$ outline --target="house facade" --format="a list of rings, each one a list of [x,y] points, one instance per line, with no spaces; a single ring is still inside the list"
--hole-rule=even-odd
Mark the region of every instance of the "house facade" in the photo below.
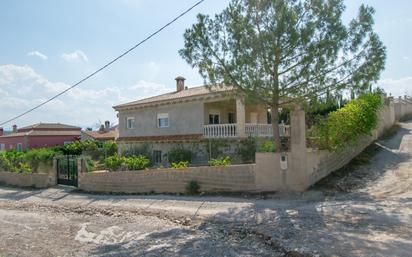
[[[231,87],[224,87],[211,90],[204,86],[188,88],[184,86],[185,79],[181,77],[176,77],[176,91],[153,97],[119,105],[112,107],[118,112],[119,124],[119,132],[118,143],[121,152],[131,151],[144,145],[152,152],[154,161],[162,164],[167,162],[167,154],[169,150],[177,146],[182,146],[193,149],[196,154],[194,162],[203,163],[208,160],[208,141],[213,140],[226,140],[232,143],[249,136],[264,137],[272,137],[272,127],[268,120],[268,110],[265,105],[249,104],[239,97]],[[225,149],[229,152],[234,151],[230,146]],[[288,133],[283,127],[283,134]]]
[[[75,141],[80,139],[80,134],[81,128],[79,127],[57,123],[40,123],[28,126],[19,129],[14,124],[12,133],[5,135],[2,133],[4,129],[0,129],[0,151],[9,150],[13,150],[22,151],[34,148],[49,147],[61,145]]]

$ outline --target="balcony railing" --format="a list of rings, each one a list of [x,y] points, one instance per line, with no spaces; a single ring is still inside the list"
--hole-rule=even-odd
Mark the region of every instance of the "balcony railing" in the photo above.
[[[203,134],[205,138],[231,138],[238,137],[237,130],[237,124],[218,124],[214,125],[205,125]],[[245,132],[246,136],[261,137],[273,137],[272,128],[272,124],[245,124]],[[281,137],[290,137],[290,126],[283,124],[279,124],[279,131]]]
[[[205,125],[204,128],[204,137],[209,138],[226,138],[237,137],[236,129],[237,125],[238,124],[216,124],[212,125]]]

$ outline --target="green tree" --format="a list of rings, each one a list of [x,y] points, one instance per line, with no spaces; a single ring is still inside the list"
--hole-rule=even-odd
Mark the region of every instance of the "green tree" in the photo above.
[[[386,60],[386,50],[373,28],[374,22],[374,8],[363,5],[359,7],[359,14],[346,25],[342,22],[342,15],[345,9],[343,0],[232,0],[227,8],[213,17],[199,14],[196,23],[184,33],[185,46],[178,52],[189,64],[198,69],[210,89],[224,85],[232,85],[246,99],[256,99],[270,108],[276,151],[280,150],[279,121],[279,108],[287,104],[328,93],[338,93],[343,90],[348,89],[354,92],[366,91],[372,83],[378,80]]]

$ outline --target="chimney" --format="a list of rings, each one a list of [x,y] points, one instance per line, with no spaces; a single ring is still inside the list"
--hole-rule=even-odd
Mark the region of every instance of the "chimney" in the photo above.
[[[181,76],[179,76],[175,78],[176,82],[176,91],[179,92],[184,90],[185,88],[184,84],[185,78]]]
[[[3,136],[4,134],[4,130],[1,126],[0,128],[0,136]]]
[[[106,130],[110,130],[110,121],[106,120],[108,121],[105,121],[105,128]]]
[[[13,133],[17,133],[17,125],[13,125],[12,128],[13,126]]]
[[[103,124],[102,124],[99,129],[99,132],[104,132],[105,128]]]

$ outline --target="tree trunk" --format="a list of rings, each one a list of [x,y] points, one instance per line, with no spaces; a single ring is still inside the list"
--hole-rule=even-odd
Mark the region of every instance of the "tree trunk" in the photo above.
[[[279,114],[278,105],[276,104],[272,106],[271,107],[271,118],[273,137],[274,137],[275,149],[276,152],[280,152],[281,150],[281,144],[279,128]]]

